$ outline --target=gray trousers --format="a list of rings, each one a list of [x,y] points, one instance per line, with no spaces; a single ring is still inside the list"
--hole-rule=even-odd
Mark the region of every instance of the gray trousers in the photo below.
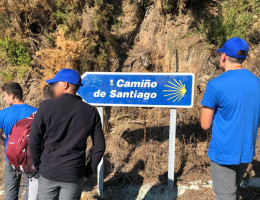
[[[81,195],[83,187],[84,182],[84,178],[82,178],[77,181],[70,183],[66,182],[62,182],[54,181],[47,179],[41,176],[40,175],[39,182],[39,200],[80,200]]]
[[[237,189],[239,188],[242,181],[245,173],[248,166],[248,162],[247,164],[233,165],[220,165],[212,161],[211,160],[210,164],[212,176],[213,186],[216,198],[216,200],[235,200],[238,198],[237,193]]]
[[[19,194],[19,190],[20,186],[21,178],[22,175],[17,173],[9,163],[6,163],[5,166],[5,200],[18,200]],[[24,195],[23,200],[28,200],[28,190],[29,180],[27,176],[25,174],[24,176],[23,185],[26,190],[25,191]]]

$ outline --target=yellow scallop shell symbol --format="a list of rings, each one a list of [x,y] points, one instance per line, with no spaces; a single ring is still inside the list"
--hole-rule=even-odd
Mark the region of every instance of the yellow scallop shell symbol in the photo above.
[[[167,92],[168,94],[163,95],[170,97],[166,100],[173,100],[173,102],[178,101],[180,101],[184,96],[185,98],[185,95],[187,91],[185,87],[185,83],[184,86],[180,80],[178,82],[175,78],[174,81],[176,83],[173,83],[169,81],[168,80],[169,85],[164,85],[165,87],[170,88],[172,89],[167,90],[163,90],[163,92]]]

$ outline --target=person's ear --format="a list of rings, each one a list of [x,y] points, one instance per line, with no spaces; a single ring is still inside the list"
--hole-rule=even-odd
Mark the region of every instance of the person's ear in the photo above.
[[[224,63],[227,61],[227,57],[225,53],[223,53],[222,60],[223,64]]]
[[[13,94],[8,95],[12,98],[10,99],[13,99],[14,101],[15,97],[14,94]]]
[[[70,86],[70,84],[68,82],[64,82],[64,90],[67,90]]]

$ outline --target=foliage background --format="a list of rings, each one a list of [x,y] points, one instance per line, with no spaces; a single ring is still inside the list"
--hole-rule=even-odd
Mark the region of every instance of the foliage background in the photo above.
[[[42,100],[41,91],[46,79],[53,77],[57,71],[63,68],[73,68],[82,73],[89,71],[164,72],[193,72],[196,77],[194,108],[190,109],[179,109],[176,148],[176,163],[175,168],[177,179],[176,184],[181,184],[192,180],[201,179],[206,181],[210,180],[209,162],[207,156],[207,148],[211,133],[202,131],[199,124],[200,104],[207,82],[221,73],[218,66],[218,60],[215,50],[222,45],[228,39],[235,36],[241,37],[250,43],[250,54],[244,66],[260,76],[259,46],[260,36],[259,18],[260,6],[258,0],[106,0],[0,0],[0,83],[16,81],[22,84],[25,91],[25,99],[27,103],[38,106]],[[165,184],[167,179],[168,143],[169,110],[161,108],[114,108],[105,108],[105,133],[108,146],[105,158],[105,173],[107,186],[121,186],[127,184],[139,184],[150,182]],[[249,167],[247,177],[260,177],[259,156],[259,146],[254,164]],[[253,190],[241,194],[245,199],[249,199],[260,192]],[[201,195],[191,194],[188,198],[201,199]],[[212,191],[207,191],[207,199],[212,199]],[[1,109],[5,107],[3,99],[0,98]],[[4,177],[0,176],[2,183]]]

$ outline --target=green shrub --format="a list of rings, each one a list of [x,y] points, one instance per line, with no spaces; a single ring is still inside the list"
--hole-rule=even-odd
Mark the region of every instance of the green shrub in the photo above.
[[[225,0],[221,7],[219,8],[220,12],[218,16],[207,16],[204,21],[202,25],[202,29],[206,34],[208,42],[217,46],[222,46],[224,42],[228,39],[232,37],[240,37],[249,41],[257,43],[259,42],[259,22],[257,27],[256,25],[258,18],[254,16],[260,15],[259,14],[260,9],[259,5],[258,0],[238,0],[240,1],[232,0]]]
[[[196,6],[203,4],[208,1],[209,3],[209,0],[161,0],[162,2],[163,9],[168,13],[174,14],[178,11],[180,7],[183,9],[190,9],[195,6],[198,5]]]
[[[0,71],[0,76],[1,78],[5,83],[13,81],[14,77],[14,72],[8,68],[7,69],[1,70]]]
[[[178,6],[178,0],[162,0],[163,7],[166,12],[169,13],[173,13],[177,10]]]
[[[84,6],[84,4],[80,4],[84,2],[85,1],[67,0],[56,0],[56,10],[54,13],[56,23],[58,27],[63,29],[65,33],[65,35],[68,35],[73,38],[78,40],[81,37],[80,32],[82,25],[82,20],[80,16],[81,13]]]
[[[109,28],[109,22],[114,19],[113,13],[113,9],[114,9],[113,5],[108,3],[107,1],[103,0],[95,0],[94,3],[94,10],[95,12],[93,21],[94,25],[96,31],[101,32],[107,32]]]
[[[114,8],[112,4],[105,0],[93,0],[90,4],[94,6],[92,8],[94,11],[93,21],[92,22],[94,26],[92,31],[87,35],[83,44],[83,49],[81,57],[81,71],[84,72],[90,70],[107,71],[111,70],[109,68],[110,59],[116,57],[117,53],[117,50],[119,46],[116,37],[112,35],[110,29],[112,24],[117,23],[113,14]]]
[[[2,59],[4,59],[6,62],[11,64],[15,66],[29,66],[32,62],[32,55],[29,49],[26,45],[26,43],[20,41],[16,41],[12,39],[9,37],[5,37],[4,39],[0,40],[0,48]]]

